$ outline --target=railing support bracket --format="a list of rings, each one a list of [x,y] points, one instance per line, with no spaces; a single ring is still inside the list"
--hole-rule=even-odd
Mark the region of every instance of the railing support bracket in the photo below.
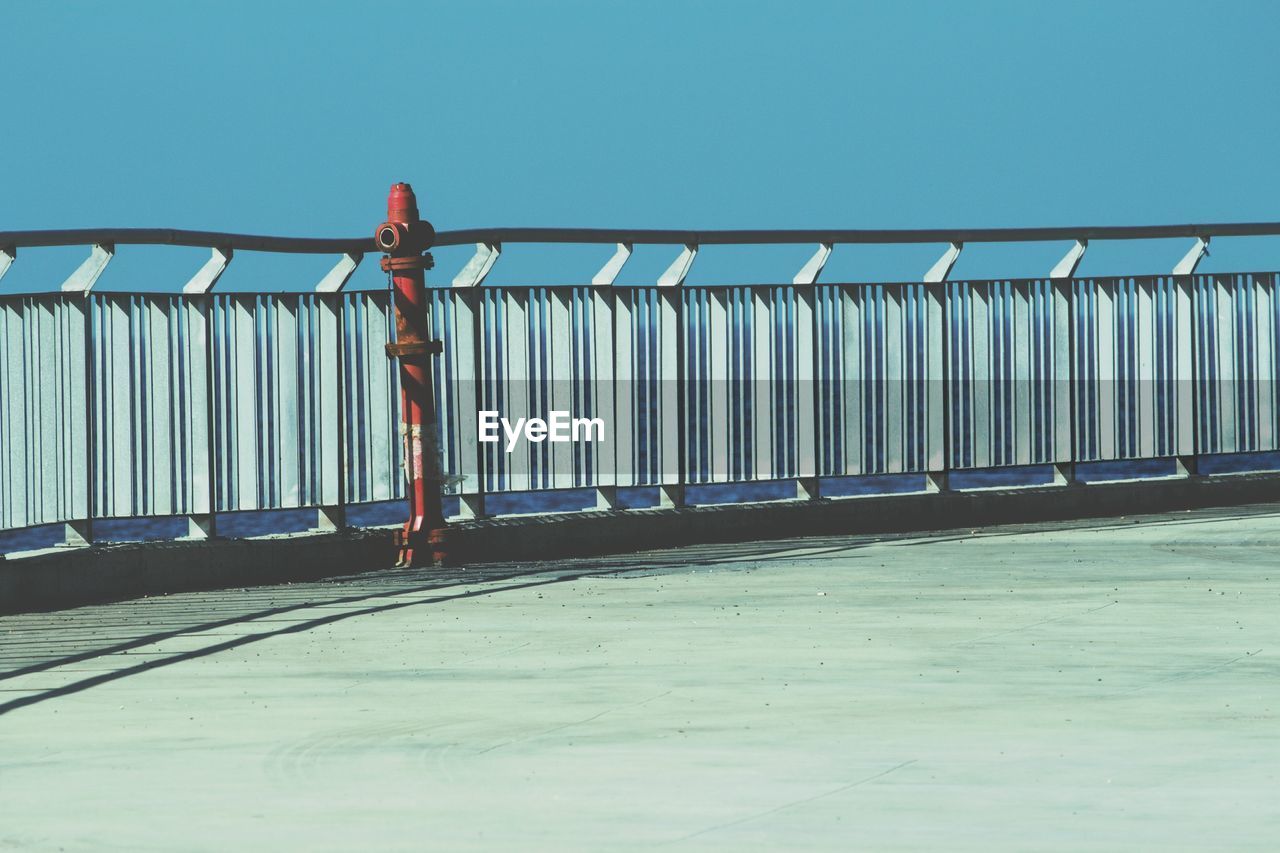
[[[812,285],[816,283],[828,260],[833,250],[833,244],[828,242],[820,244],[818,248],[792,280],[795,285]]]
[[[316,292],[325,293],[336,293],[342,290],[363,259],[363,253],[345,253],[333,267],[316,286]]]
[[[690,269],[699,249],[698,244],[686,244],[677,257],[658,279],[657,286],[664,287],[677,287],[684,283]]]
[[[476,252],[459,273],[453,279],[452,286],[456,288],[467,288],[480,286],[491,270],[501,253],[501,243],[476,243]]]
[[[61,291],[88,294],[114,255],[114,245],[107,243],[98,243],[93,245],[90,255],[64,282],[61,287]]]
[[[964,245],[962,242],[952,242],[949,247],[926,273],[923,280],[926,283],[940,283],[945,282],[961,253]]]
[[[212,513],[187,515],[188,530],[186,539],[195,540],[213,539],[216,535],[216,516]]]
[[[1074,244],[1053,268],[1048,277],[1053,280],[1069,279],[1073,277],[1086,252],[1088,245],[1088,240],[1076,240]]]
[[[346,507],[338,505],[324,505],[317,508],[316,530],[326,532],[337,532],[347,528]]]
[[[63,545],[67,547],[87,547],[93,543],[93,522],[87,518],[65,522],[64,527],[64,540]]]
[[[459,506],[458,517],[463,520],[473,520],[487,517],[484,494],[458,494]]]
[[[592,277],[592,286],[611,286],[615,281],[617,276],[632,254],[633,244],[629,243],[618,243],[615,252],[600,270]]]
[[[1172,271],[1174,275],[1193,275],[1200,261],[1209,253],[1208,248],[1210,240],[1209,236],[1197,238],[1195,242],[1187,253],[1178,263]]]
[[[0,246],[0,279],[3,279],[16,258],[17,248],[9,246]]]
[[[1182,477],[1193,478],[1201,476],[1198,467],[1197,458],[1194,456],[1178,456],[1174,458],[1176,476]]]
[[[595,509],[599,511],[610,511],[618,509],[617,491],[615,486],[602,486],[596,488],[596,502]]]
[[[189,295],[200,295],[209,293],[222,275],[233,258],[233,249],[214,247],[211,251],[211,257],[183,287],[183,293]]]

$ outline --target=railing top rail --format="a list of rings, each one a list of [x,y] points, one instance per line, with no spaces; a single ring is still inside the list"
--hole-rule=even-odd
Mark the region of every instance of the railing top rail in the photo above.
[[[1125,226],[1077,226],[949,229],[747,229],[713,230],[522,227],[475,228],[438,232],[433,245],[528,243],[740,245],[823,243],[852,244],[991,243],[1075,240],[1123,240],[1191,237],[1195,238],[1280,235],[1280,222]],[[378,252],[372,237],[338,238],[285,237],[157,228],[91,228],[79,229],[0,231],[0,248],[50,247],[98,244],[129,245],[168,245],[282,253],[323,254]]]
[[[1280,235],[1280,222],[1171,225],[990,228],[954,229],[759,229],[711,230],[556,228],[478,228],[438,232],[433,245],[449,246],[473,243],[551,243],[732,245],[825,243],[838,244],[989,243],[1076,240],[1125,240],[1190,237],[1194,238]]]
[[[71,246],[98,244],[125,245],[168,245],[282,253],[318,254],[371,253],[377,251],[372,237],[352,238],[315,238],[251,235],[176,229],[139,228],[91,228],[83,229],[0,231],[0,247],[17,248]]]

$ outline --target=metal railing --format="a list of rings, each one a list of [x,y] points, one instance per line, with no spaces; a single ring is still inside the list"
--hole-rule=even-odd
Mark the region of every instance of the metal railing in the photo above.
[[[819,497],[821,478],[906,473],[927,475],[932,488],[945,488],[948,471],[1006,466],[1053,465],[1060,480],[1071,481],[1073,463],[1166,457],[1193,471],[1195,455],[1280,450],[1276,378],[1280,373],[1280,307],[1275,274],[799,286],[487,288],[433,292],[432,318],[447,355],[437,366],[445,466],[472,512],[484,513],[484,495],[534,489],[597,488],[601,507],[614,505],[616,488],[660,486],[666,503],[680,503],[685,485],[795,479],[799,497]],[[514,450],[476,440],[480,409],[511,418],[561,411],[613,425],[604,443],[517,442]]]
[[[1280,223],[1143,227],[897,231],[660,231],[580,229],[494,229],[441,232],[435,245],[477,244],[476,254],[449,287],[431,290],[430,322],[445,351],[434,363],[441,459],[461,516],[492,513],[488,496],[560,489],[594,489],[596,506],[619,507],[618,489],[656,489],[660,503],[681,504],[687,487],[719,483],[794,482],[798,498],[821,498],[825,478],[918,473],[925,488],[947,488],[950,471],[1022,465],[1052,465],[1059,481],[1071,481],[1074,463],[1151,458],[1174,459],[1191,472],[1197,455],[1280,449],[1280,302],[1275,274],[1194,274],[1211,236],[1280,235]],[[0,296],[0,530],[63,522],[72,541],[91,542],[93,520],[184,515],[194,536],[214,535],[219,512],[318,508],[322,525],[342,526],[348,505],[402,498],[397,373],[382,351],[393,329],[387,292],[341,292],[363,254],[375,250],[371,239],[314,240],[153,229],[101,229],[53,232],[0,232],[0,277],[24,246],[93,245],[91,255],[57,292]],[[530,288],[484,285],[505,241],[614,243],[617,251],[588,284]],[[684,282],[702,244],[818,243],[815,254],[787,285],[692,286]],[[204,246],[213,250],[209,262],[176,294],[93,292],[94,282],[122,243]],[[311,293],[223,294],[211,292],[236,250],[338,254],[342,257]],[[836,243],[949,243],[922,281],[875,284],[818,283]],[[966,242],[1075,241],[1064,259],[1043,279],[955,282],[947,278]],[[1073,277],[1089,240],[1193,237],[1196,243],[1170,274],[1117,278]],[[606,423],[604,442],[481,442],[478,419],[483,410],[513,419],[561,412]],[[653,286],[617,286],[618,273],[638,243],[675,243],[680,253]]]
[[[214,535],[216,513],[310,507],[321,509],[321,526],[341,525],[346,504],[394,499],[402,495],[396,413],[397,375],[382,352],[391,328],[389,296],[382,291],[342,294],[236,294],[193,296],[142,294],[33,295],[0,297],[0,529],[66,522],[71,540],[91,541],[93,520],[153,516],[187,516],[191,536]]]

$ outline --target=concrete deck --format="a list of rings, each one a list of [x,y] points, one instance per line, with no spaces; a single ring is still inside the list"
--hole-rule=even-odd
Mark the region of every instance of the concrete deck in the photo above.
[[[0,619],[0,846],[42,849],[424,849],[1275,849],[1280,846],[1280,508],[1274,506],[927,536],[827,538],[441,573],[391,573],[270,588],[189,594]]]

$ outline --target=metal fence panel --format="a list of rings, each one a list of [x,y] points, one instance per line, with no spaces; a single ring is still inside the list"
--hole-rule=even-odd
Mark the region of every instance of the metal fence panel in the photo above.
[[[0,298],[0,529],[15,528],[86,518],[89,512],[87,434],[89,402],[86,393],[88,305],[83,297],[53,295]]]
[[[386,356],[385,345],[394,339],[394,323],[390,295],[385,291],[345,293],[341,303],[341,333],[343,360],[343,397],[344,449],[342,473],[345,500],[352,503],[402,499],[404,495],[403,454],[399,416],[400,396],[399,371],[394,361]]]
[[[950,466],[957,468],[981,468],[1015,465],[1043,464],[1054,461],[1055,420],[1058,400],[1055,391],[1054,292],[1050,282],[1032,280],[953,283],[948,286],[949,345],[947,375],[950,404]]]
[[[433,364],[440,454],[447,490],[465,497],[532,490],[724,483],[1279,450],[1280,291],[1271,273],[935,283],[717,286],[468,287],[430,291],[429,328],[444,348]],[[0,528],[67,521],[305,507],[403,498],[398,368],[383,350],[395,333],[389,292],[334,294],[154,295],[111,293],[0,297]],[[515,450],[477,440],[482,409],[512,420],[564,411],[574,418],[604,418],[605,442],[517,442]]]
[[[218,511],[239,511],[337,504],[339,473],[341,469],[337,396],[340,390],[337,312],[335,301],[312,294],[242,295],[215,296],[212,311],[213,324],[215,449]]]
[[[1195,378],[1197,414],[1197,450],[1206,454],[1273,450],[1280,448],[1280,437],[1277,433],[1277,380],[1280,376],[1277,341],[1280,330],[1280,295],[1277,291],[1275,274],[1196,275],[1194,282],[1196,317]]]
[[[805,417],[793,419],[794,428],[806,436],[792,438],[797,448],[809,446],[807,435],[822,436],[812,450],[823,462],[810,469],[807,464],[782,467],[778,476],[809,476],[808,471],[827,476],[936,471],[942,446],[942,402],[940,376],[933,374],[935,385],[930,387],[930,370],[941,366],[942,314],[923,284],[867,284],[820,288],[813,294],[813,326],[808,322],[810,314],[806,300],[797,301],[804,334],[812,339],[815,324],[817,344],[797,349],[802,369],[808,370],[808,352],[816,350],[816,366],[807,375],[813,375],[812,390],[796,402]],[[816,411],[817,428],[810,427],[809,411]]]
[[[93,353],[95,517],[128,517],[150,515],[204,514],[209,511],[209,461],[208,446],[209,388],[207,372],[208,300],[194,301],[174,296],[100,294],[89,297],[94,329]]]
[[[1192,452],[1192,362],[1205,363],[1207,324],[1195,325],[1193,315],[1206,318],[1201,306],[1204,300],[1191,292],[1189,284],[1169,277],[1080,280],[1074,283],[1073,331],[1075,338],[1072,386],[1076,461],[1102,461],[1185,455]]]

